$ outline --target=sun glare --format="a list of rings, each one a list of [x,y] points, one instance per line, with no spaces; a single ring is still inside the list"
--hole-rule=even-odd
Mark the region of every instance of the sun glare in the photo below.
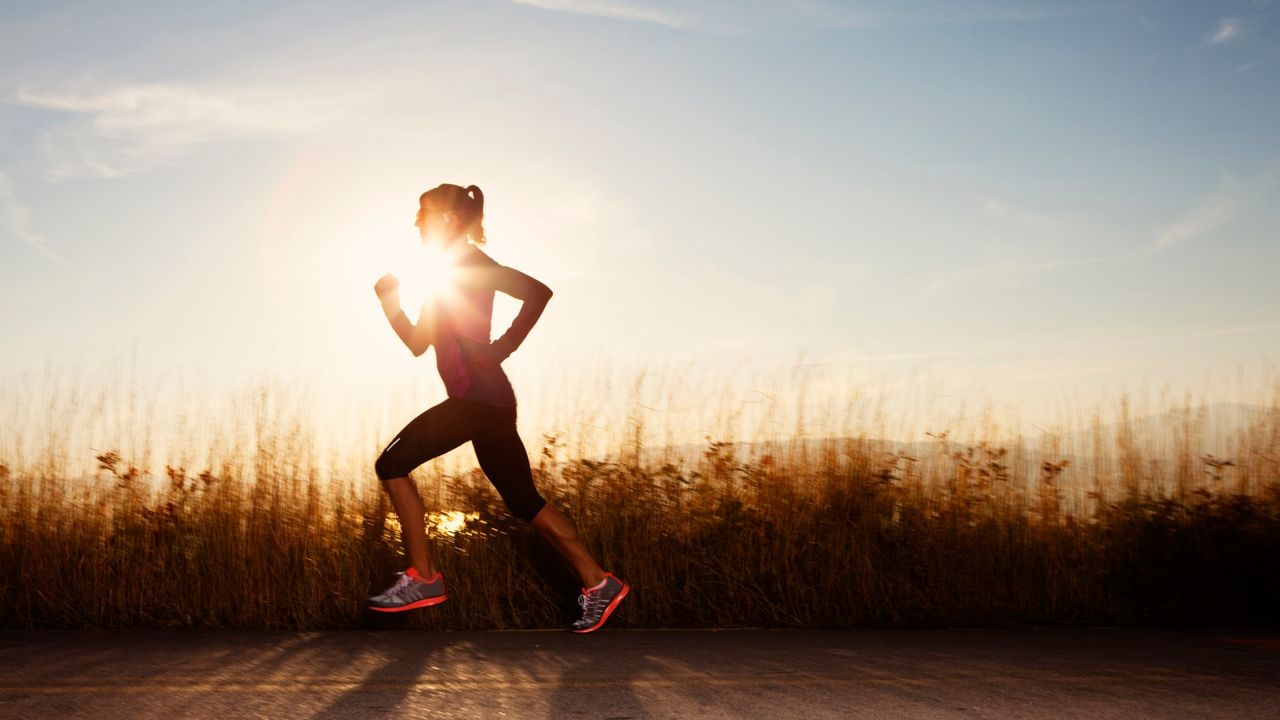
[[[400,294],[402,306],[408,311],[417,308],[430,299],[440,297],[452,287],[457,271],[457,265],[436,245],[416,245],[401,251],[395,259],[395,267],[390,271],[400,279]]]
[[[466,513],[456,510],[428,514],[428,528],[442,535],[452,537],[464,532],[469,522],[476,522],[479,518],[479,513]]]

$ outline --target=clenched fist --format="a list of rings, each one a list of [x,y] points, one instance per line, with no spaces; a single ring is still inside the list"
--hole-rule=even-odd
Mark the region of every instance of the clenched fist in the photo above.
[[[398,279],[393,275],[389,273],[382,277],[375,283],[374,288],[376,294],[384,306],[389,305],[399,306],[398,287]]]

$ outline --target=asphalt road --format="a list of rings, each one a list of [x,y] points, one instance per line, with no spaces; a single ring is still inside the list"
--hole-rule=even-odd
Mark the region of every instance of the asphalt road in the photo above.
[[[928,631],[791,631],[787,630],[629,631],[606,629],[590,635],[555,632],[450,633],[396,632],[279,633],[0,631],[0,718],[364,718],[401,717],[522,718],[796,717],[811,718],[1280,718],[1280,636],[1241,632],[1177,632],[1112,629],[992,629]]]

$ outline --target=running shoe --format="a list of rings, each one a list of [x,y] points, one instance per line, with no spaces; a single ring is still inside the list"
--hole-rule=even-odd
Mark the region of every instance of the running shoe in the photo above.
[[[370,609],[381,612],[397,612],[435,605],[444,602],[447,598],[442,572],[438,570],[430,581],[426,580],[411,566],[406,571],[397,573],[398,579],[392,586],[382,593],[368,598]]]
[[[629,586],[611,573],[605,573],[605,581],[593,589],[584,588],[577,601],[583,611],[582,617],[571,625],[570,629],[577,633],[588,633],[600,628],[622,600],[629,592]]]

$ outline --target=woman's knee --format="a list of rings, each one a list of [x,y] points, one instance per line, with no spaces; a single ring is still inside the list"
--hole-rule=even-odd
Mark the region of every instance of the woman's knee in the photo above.
[[[531,498],[522,498],[518,500],[508,500],[504,499],[509,511],[517,518],[526,523],[531,523],[546,505],[546,501],[539,495],[535,492]]]
[[[408,473],[400,463],[395,462],[391,456],[384,452],[379,456],[375,462],[375,473],[380,480],[383,481],[393,478],[406,476]]]

